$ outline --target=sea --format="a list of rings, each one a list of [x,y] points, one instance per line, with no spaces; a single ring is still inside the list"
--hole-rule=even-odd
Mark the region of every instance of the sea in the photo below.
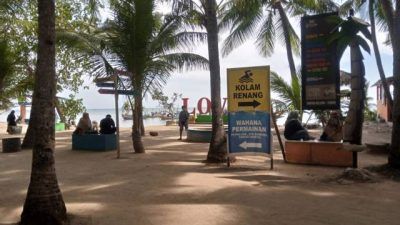
[[[108,114],[110,114],[114,120],[114,122],[116,117],[115,110],[116,109],[87,109],[87,111],[91,120],[94,121],[100,122],[100,120],[104,118]],[[144,121],[144,126],[166,125],[166,121],[162,120],[158,117],[154,118],[145,118]],[[7,117],[11,110],[15,110],[15,115],[18,117],[20,114],[19,106],[11,109],[7,111],[1,111],[0,114],[0,122],[6,122]],[[125,127],[129,128],[132,127],[133,121],[131,120],[124,120],[122,116],[122,112],[120,109],[119,114],[119,121],[120,127]],[[159,108],[145,108],[143,114],[146,115],[150,115],[154,112],[159,112],[163,110]],[[30,109],[28,106],[27,111],[27,118],[29,118],[30,113]],[[78,115],[75,121],[78,122],[81,115]],[[57,119],[58,121],[58,116]]]

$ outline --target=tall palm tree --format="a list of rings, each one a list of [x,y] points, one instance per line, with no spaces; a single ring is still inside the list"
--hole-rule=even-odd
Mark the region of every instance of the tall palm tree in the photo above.
[[[110,76],[116,71],[125,71],[125,75],[129,78],[130,87],[135,91],[134,102],[132,135],[133,147],[136,153],[144,153],[145,151],[141,138],[141,123],[143,116],[143,97],[152,90],[161,89],[173,72],[178,69],[208,68],[208,60],[198,55],[184,52],[185,47],[191,46],[198,41],[203,41],[207,38],[203,32],[187,32],[184,28],[184,21],[180,15],[174,14],[161,15],[155,12],[156,0],[127,0],[121,1],[111,0],[110,5],[115,17],[108,21],[98,32],[89,34],[78,34],[64,33],[64,39],[72,45],[94,57],[94,72],[99,76]]]
[[[365,69],[363,61],[363,56],[361,52],[361,48],[370,53],[370,48],[366,40],[371,40],[371,35],[368,29],[369,24],[361,20],[354,17],[353,18],[352,11],[346,21],[337,16],[337,23],[340,24],[340,30],[332,35],[329,39],[329,42],[337,41],[338,56],[341,58],[347,47],[350,47],[351,67],[351,75],[352,77],[350,86],[351,88],[351,92],[349,110],[345,121],[344,132],[344,140],[354,144],[361,144],[362,138],[362,127],[364,119],[365,95]],[[361,32],[366,39],[358,34]]]
[[[394,1],[390,0],[377,0],[381,5],[383,13],[387,22],[390,40],[392,45],[393,53],[393,67],[394,89],[392,113],[393,117],[392,116],[393,124],[391,142],[391,148],[388,161],[390,166],[397,168],[400,168],[400,138],[398,138],[400,135],[400,38],[399,40],[400,32],[400,1],[398,0]]]
[[[38,32],[38,45],[37,64],[35,78],[35,84],[33,96],[31,118],[35,120],[29,125],[34,127],[35,133],[32,162],[31,177],[27,195],[21,217],[21,225],[58,225],[65,224],[66,220],[66,209],[61,192],[58,185],[55,168],[54,150],[55,146],[55,115],[54,106],[56,90],[55,55],[55,1],[38,0],[38,11],[39,15],[38,20],[39,27]]]
[[[296,69],[293,54],[300,55],[300,43],[299,38],[289,20],[288,14],[293,17],[303,15],[309,12],[315,12],[322,11],[333,8],[335,5],[329,1],[311,1],[305,0],[295,1],[273,0],[231,0],[224,6],[226,9],[220,24],[221,28],[230,28],[230,33],[224,43],[223,50],[223,55],[227,55],[243,43],[249,38],[256,35],[256,44],[262,56],[271,56],[275,47],[275,40],[279,39],[286,48],[288,62],[292,79],[296,79]]]
[[[376,25],[375,18],[378,18],[378,22],[382,25],[380,26],[386,28],[386,22],[384,18],[384,15],[382,15],[382,11],[381,6],[377,0],[368,0],[368,6],[369,16],[371,27],[371,41],[373,45],[374,52],[377,65],[379,73],[384,90],[385,96],[386,96],[388,100],[388,104],[391,108],[393,105],[393,99],[388,85],[383,67],[379,49],[376,34]]]
[[[210,78],[211,98],[212,104],[211,108],[212,116],[212,134],[207,159],[208,162],[222,162],[226,161],[227,150],[226,145],[226,135],[223,127],[221,102],[220,75],[219,47],[218,38],[219,30],[218,32],[217,15],[220,8],[220,4],[218,4],[216,0],[201,0],[197,1],[189,0],[173,0],[173,5],[174,11],[180,12],[184,12],[186,17],[191,21],[193,26],[199,26],[206,29],[208,41],[208,49],[210,73]]]

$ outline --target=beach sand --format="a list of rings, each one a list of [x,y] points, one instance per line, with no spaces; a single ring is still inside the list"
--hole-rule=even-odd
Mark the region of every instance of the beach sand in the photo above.
[[[287,224],[306,225],[380,224],[393,225],[399,224],[400,215],[397,211],[400,207],[400,184],[382,177],[377,183],[347,183],[327,182],[326,178],[341,174],[345,168],[284,164],[276,139],[274,139],[274,150],[275,170],[269,170],[269,159],[262,156],[248,156],[238,157],[237,161],[228,168],[224,165],[208,165],[203,163],[208,151],[208,144],[177,141],[178,133],[177,127],[156,126],[148,127],[146,131],[158,131],[160,136],[154,137],[148,135],[143,139],[146,147],[146,154],[133,154],[129,129],[123,129],[121,136],[121,159],[116,159],[116,152],[88,152],[71,150],[71,131],[57,133],[56,160],[56,167],[59,184],[69,213],[87,218],[91,224],[102,225],[243,225]],[[0,153],[0,224],[18,223],[29,182],[32,152],[28,150],[15,153]],[[382,126],[380,130],[373,124],[364,126],[364,141],[390,141],[390,132]],[[372,154],[364,152],[359,155],[359,167],[383,164],[388,158],[383,154]],[[0,124],[0,138],[7,137],[4,124]],[[321,131],[312,131],[316,134]]]

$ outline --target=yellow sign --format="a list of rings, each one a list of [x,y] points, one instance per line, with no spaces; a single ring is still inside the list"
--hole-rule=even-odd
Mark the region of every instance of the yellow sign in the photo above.
[[[228,112],[247,111],[270,111],[270,70],[269,66],[264,66],[262,67],[237,68],[227,69],[228,89]]]

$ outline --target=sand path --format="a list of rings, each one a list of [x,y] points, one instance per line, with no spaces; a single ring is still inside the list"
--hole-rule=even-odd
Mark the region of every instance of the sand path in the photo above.
[[[321,181],[321,179],[342,172],[344,168],[293,165],[283,163],[275,142],[275,171],[269,171],[269,161],[265,157],[257,156],[240,157],[230,169],[223,165],[206,165],[202,162],[207,154],[208,144],[180,142],[176,140],[178,133],[176,127],[148,127],[146,131],[157,131],[161,134],[157,137],[145,136],[144,141],[146,148],[146,154],[133,154],[128,129],[122,131],[122,158],[117,161],[115,152],[96,153],[92,152],[71,151],[71,143],[70,132],[57,132],[56,166],[59,183],[69,213],[90,217],[93,224],[100,225],[201,225],[270,225],[279,224],[316,225],[325,224],[350,225],[373,224],[398,225],[400,218],[398,211],[400,207],[400,184],[386,179],[376,183],[343,185]],[[27,150],[17,153],[0,153],[0,224],[16,223],[19,219],[29,180],[31,157],[31,151]],[[359,158],[361,166],[384,163],[386,159],[384,155],[373,155],[363,152]]]

